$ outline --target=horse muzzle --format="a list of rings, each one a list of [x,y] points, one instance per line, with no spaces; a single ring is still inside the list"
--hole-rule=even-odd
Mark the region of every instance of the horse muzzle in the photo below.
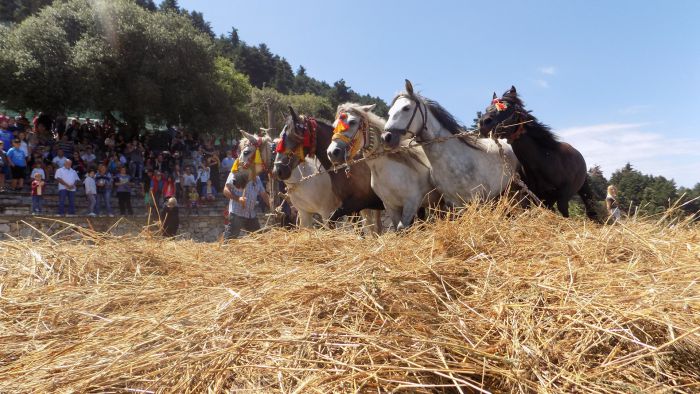
[[[398,147],[401,139],[401,131],[392,129],[386,131],[381,134],[381,140],[385,147],[390,149],[394,149]]]
[[[346,144],[340,143],[335,142],[330,144],[330,145],[326,152],[329,159],[334,165],[342,164],[346,162],[347,150],[347,146],[344,145]]]

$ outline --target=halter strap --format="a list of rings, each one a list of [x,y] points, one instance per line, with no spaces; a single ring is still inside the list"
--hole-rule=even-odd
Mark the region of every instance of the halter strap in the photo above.
[[[360,115],[361,123],[352,135],[351,137],[345,136],[344,131],[341,131],[336,128],[330,140],[339,140],[347,145],[348,145],[348,151],[345,152],[351,159],[362,149],[364,149],[367,142],[367,132],[369,128],[369,123],[364,117]],[[361,131],[364,139],[364,143],[361,147],[356,145],[356,138]],[[342,112],[336,120],[337,121],[341,121]],[[346,159],[347,162],[347,156]]]

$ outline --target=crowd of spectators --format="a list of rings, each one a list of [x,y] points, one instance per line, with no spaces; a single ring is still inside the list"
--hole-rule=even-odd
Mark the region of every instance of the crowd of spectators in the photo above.
[[[88,215],[114,215],[111,200],[112,195],[118,196],[119,214],[133,215],[132,196],[143,196],[145,203],[161,208],[174,196],[189,213],[197,213],[198,206],[215,200],[222,190],[223,183],[235,160],[237,143],[206,134],[195,134],[168,126],[167,131],[126,137],[110,119],[98,120],[71,118],[52,118],[39,112],[30,123],[23,112],[15,117],[0,115],[0,192],[7,190],[25,191],[25,181],[30,187],[26,191],[32,195],[32,213],[43,213],[42,200],[47,184],[57,184],[59,201],[58,215],[74,215],[76,193],[82,196],[83,192],[88,203]]]

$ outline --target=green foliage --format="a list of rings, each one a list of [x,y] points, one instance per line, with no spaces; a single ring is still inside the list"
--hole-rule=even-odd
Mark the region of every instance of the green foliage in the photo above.
[[[237,29],[233,28],[227,36],[220,36],[215,41],[215,46],[218,53],[233,60],[239,70],[248,76],[252,85],[257,88],[272,87],[284,94],[310,94],[327,98],[334,108],[341,103],[349,101],[365,104],[377,104],[376,113],[381,116],[387,116],[389,108],[385,102],[379,98],[368,95],[361,95],[352,90],[343,79],[337,81],[331,86],[325,82],[317,80],[308,76],[304,67],[300,66],[295,75],[286,59],[272,53],[266,45],[250,46],[241,41]]]
[[[19,23],[42,8],[53,3],[53,0],[0,0],[0,22]]]
[[[6,49],[0,55],[0,69],[8,75],[9,85],[0,85],[0,97],[5,97],[10,108],[36,108],[56,113],[64,113],[70,110],[95,110],[101,112],[117,111],[124,114],[126,122],[136,129],[147,121],[154,123],[178,123],[221,131],[233,129],[240,122],[247,122],[246,105],[250,87],[244,76],[236,72],[229,60],[216,60],[212,40],[194,27],[189,16],[174,13],[175,2],[165,2],[160,5],[167,12],[151,12],[129,0],[106,1],[71,0],[46,8],[38,14],[26,20],[4,36],[3,45]]]
[[[643,174],[639,171],[633,168],[631,164],[627,163],[623,168],[618,170],[611,175],[610,183],[617,186],[620,201],[623,207],[627,208],[630,207],[633,211],[638,210],[641,214],[648,215],[657,214],[663,212],[677,202],[679,195],[674,181],[661,176],[655,176]]]
[[[595,201],[602,201],[606,198],[608,182],[603,173],[600,166],[596,165],[588,170],[588,181]]]
[[[334,117],[335,110],[327,98],[314,95],[308,93],[299,95],[295,94],[289,95],[284,95],[272,88],[266,87],[262,89],[253,88],[249,107],[252,119],[252,123],[256,125],[262,125],[272,128],[271,133],[275,138],[278,135],[288,114],[288,106],[292,106],[298,114],[306,114],[314,116],[318,118],[330,120]],[[267,118],[271,115],[271,119]]]

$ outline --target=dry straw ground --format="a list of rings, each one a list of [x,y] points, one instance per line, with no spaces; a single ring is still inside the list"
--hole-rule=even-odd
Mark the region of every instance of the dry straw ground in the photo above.
[[[700,392],[700,230],[684,223],[668,226],[646,220],[608,227],[559,217],[543,210],[512,212],[506,205],[472,208],[453,221],[440,221],[404,234],[362,239],[347,231],[286,232],[277,230],[226,245],[161,240],[145,234],[138,238],[116,238],[83,232],[83,241],[21,241],[0,243],[0,392],[286,392],[559,392]]]

